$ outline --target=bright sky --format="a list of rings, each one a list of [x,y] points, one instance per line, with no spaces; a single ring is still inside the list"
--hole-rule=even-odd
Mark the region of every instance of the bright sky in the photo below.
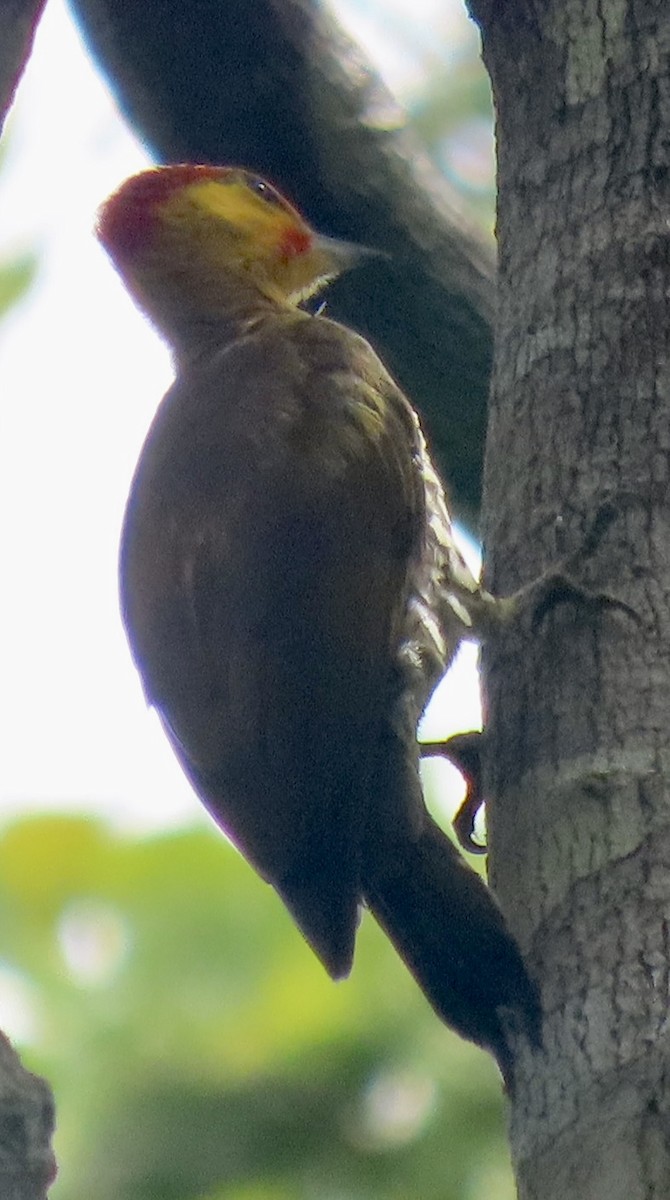
[[[116,566],[119,532],[130,478],[153,412],[172,376],[167,351],[131,303],[91,233],[96,207],[126,177],[148,161],[122,122],[104,86],[88,60],[61,0],[49,0],[9,129],[9,152],[0,179],[0,257],[38,245],[41,266],[39,282],[28,298],[0,327],[2,402],[0,408],[0,513],[4,572],[0,634],[0,819],[26,809],[57,808],[95,810],[140,830],[183,819],[205,819],[172,756],[154,716],[147,711],[118,616]],[[478,726],[479,718],[474,648],[467,647],[441,691],[441,702],[428,717],[427,737]],[[386,65],[398,85],[409,86],[417,68],[395,45]],[[383,17],[381,5],[369,3],[348,18],[362,37]],[[447,780],[449,768],[433,761],[429,772]],[[420,8],[439,12],[438,0],[419,0]],[[412,5],[412,27],[421,29],[416,0]]]

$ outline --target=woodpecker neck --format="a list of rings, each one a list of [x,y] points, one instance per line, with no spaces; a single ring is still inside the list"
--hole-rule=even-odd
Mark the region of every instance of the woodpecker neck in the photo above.
[[[231,273],[218,271],[206,276],[201,270],[192,271],[188,263],[166,263],[163,259],[156,269],[146,268],[132,282],[132,290],[136,300],[168,342],[177,361],[191,360],[210,348],[221,348],[245,333],[258,319],[281,310],[291,311],[295,307],[289,301],[264,295],[249,279]]]
[[[262,307],[258,306],[254,311],[237,319],[225,318],[216,315],[202,316],[188,326],[182,325],[179,330],[168,339],[171,349],[176,372],[185,375],[186,369],[197,366],[199,362],[212,359],[268,321],[277,320],[277,307],[269,304]],[[310,320],[308,314],[296,311],[295,315]]]

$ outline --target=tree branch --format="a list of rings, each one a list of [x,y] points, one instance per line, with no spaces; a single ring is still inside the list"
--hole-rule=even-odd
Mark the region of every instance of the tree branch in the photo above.
[[[0,135],[3,128],[5,118],[11,106],[18,83],[31,51],[34,34],[46,0],[0,0]]]

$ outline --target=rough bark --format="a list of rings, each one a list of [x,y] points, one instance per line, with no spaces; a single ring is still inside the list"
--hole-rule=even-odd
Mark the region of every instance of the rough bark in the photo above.
[[[670,20],[665,0],[520,0],[505,4],[473,1],[495,97],[499,164],[499,311],[485,477],[484,520],[490,585],[507,594],[580,545],[585,547],[581,582],[634,604],[642,623],[612,609],[565,604],[550,611],[535,633],[527,624],[485,655],[489,713],[489,828],[494,884],[543,990],[546,1052],[522,1052],[510,1123],[521,1200],[666,1200],[670,1187],[670,924],[670,755],[667,750],[670,709],[670,227]]]
[[[25,1070],[8,1041],[0,1034],[0,1195],[3,1200],[45,1200],[48,1188],[57,1173],[51,1144],[54,1123],[53,1102],[49,1087],[42,1079]]]
[[[0,135],[2,131],[5,117],[11,106],[17,85],[31,51],[34,34],[46,0],[0,0]]]
[[[322,231],[388,251],[388,255],[342,278],[328,292],[328,313],[367,335],[423,415],[460,510],[473,514],[478,505],[490,362],[493,301],[493,259],[489,242],[469,221],[463,202],[431,165],[397,105],[356,48],[314,0],[196,0],[70,0],[86,40],[102,66],[129,122],[160,160],[222,162],[247,166],[274,181]]]

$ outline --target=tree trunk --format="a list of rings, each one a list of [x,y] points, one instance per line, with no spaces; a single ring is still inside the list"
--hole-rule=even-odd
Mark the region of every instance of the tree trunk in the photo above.
[[[49,1087],[45,1081],[25,1069],[4,1035],[0,1034],[0,1197],[4,1200],[45,1200],[48,1189],[56,1174],[56,1165],[51,1145],[54,1123],[53,1098]]]
[[[666,0],[473,1],[495,97],[499,162],[499,315],[485,477],[484,522],[490,586],[506,594],[582,546],[579,582],[626,600],[640,615],[639,623],[619,609],[567,603],[553,608],[534,631],[529,621],[485,653],[489,713],[488,782],[492,879],[543,991],[545,1052],[521,1049],[517,1087],[511,1111],[511,1139],[522,1200],[666,1200],[670,1190],[670,931],[669,724],[670,714],[670,16]]]

